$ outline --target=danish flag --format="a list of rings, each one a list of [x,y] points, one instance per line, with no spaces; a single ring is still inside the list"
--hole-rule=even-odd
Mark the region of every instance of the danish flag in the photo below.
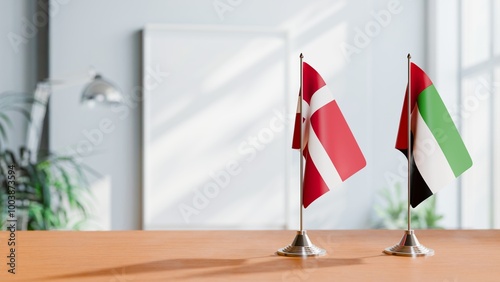
[[[303,98],[302,107],[302,116],[303,156],[305,160],[303,191],[303,205],[306,209],[311,203],[334,187],[340,184],[355,173],[366,166],[366,161],[341,111],[338,105],[323,79],[315,69],[303,61],[303,95],[298,96]],[[295,123],[292,148],[300,150],[300,130],[301,126],[300,121],[301,114],[299,102]]]

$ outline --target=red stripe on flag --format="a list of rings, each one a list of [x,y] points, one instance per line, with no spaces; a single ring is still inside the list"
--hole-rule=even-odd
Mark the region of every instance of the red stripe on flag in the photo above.
[[[411,62],[411,92],[412,96],[411,102],[411,106],[412,112],[414,108],[419,94],[428,87],[433,84],[429,77],[428,77],[424,71],[415,64]],[[396,149],[403,150],[408,149],[408,92],[408,86],[407,86],[401,115],[398,133],[396,143]]]
[[[316,70],[309,65],[307,63],[303,62],[303,84],[304,96],[303,98],[309,105],[310,103],[311,98],[315,92],[321,88],[326,85],[326,84],[323,79]]]
[[[296,113],[294,128],[292,144],[292,148],[295,149],[300,149],[301,142],[300,141],[301,135],[300,128],[301,130],[300,121],[300,113]]]
[[[309,104],[314,93],[327,84],[325,82],[319,73],[307,63],[303,62],[303,91],[304,89],[303,101]],[[293,137],[292,142],[292,149],[300,149],[300,114],[298,106],[295,120]],[[299,92],[299,99],[300,97],[300,90]],[[303,118],[309,118],[304,116]]]
[[[415,64],[411,62],[411,76],[412,96],[414,92],[417,96],[424,90],[429,86],[433,84],[429,77],[426,74],[422,69]]]
[[[306,162],[305,166],[304,179],[303,202],[304,208],[307,208],[311,203],[324,194],[330,190],[327,185],[324,181],[312,160],[306,153],[304,150],[304,155],[306,155]]]
[[[321,108],[314,113],[311,118],[311,126],[335,167],[340,176],[343,181],[361,169],[366,166],[366,161],[335,99]]]

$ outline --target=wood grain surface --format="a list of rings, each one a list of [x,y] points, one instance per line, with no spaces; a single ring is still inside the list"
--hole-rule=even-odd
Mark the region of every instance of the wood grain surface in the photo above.
[[[435,250],[435,256],[417,258],[399,257],[382,254],[382,249],[398,243],[404,231],[384,230],[370,230],[326,231],[308,231],[309,236],[315,244],[327,250],[327,256],[315,258],[293,258],[276,256],[276,250],[291,243],[296,231],[117,231],[87,232],[65,231],[22,231],[16,233],[16,274],[8,274],[9,247],[6,243],[10,232],[0,232],[0,281],[196,281],[438,281],[442,282],[483,281],[500,281],[500,230],[417,230],[416,234],[422,244]]]

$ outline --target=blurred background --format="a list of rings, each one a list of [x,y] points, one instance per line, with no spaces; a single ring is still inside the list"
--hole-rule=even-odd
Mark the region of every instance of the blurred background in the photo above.
[[[405,228],[406,190],[406,158],[394,148],[407,79],[407,53],[432,79],[458,128],[473,160],[473,166],[454,182],[413,211],[414,227],[419,228],[481,229],[500,228],[499,149],[500,133],[500,2],[492,0],[444,0],[440,1],[380,0],[371,1],[323,0],[306,1],[220,0],[0,0],[0,142],[2,174],[2,219],[8,210],[7,199],[6,165],[15,164],[17,192],[16,212],[23,217],[27,229],[125,230],[134,229],[297,229],[299,212],[298,153],[290,148],[299,84],[299,54],[320,73],[333,93],[367,160],[365,168],[314,202],[304,213],[304,228],[309,229],[344,229]]]

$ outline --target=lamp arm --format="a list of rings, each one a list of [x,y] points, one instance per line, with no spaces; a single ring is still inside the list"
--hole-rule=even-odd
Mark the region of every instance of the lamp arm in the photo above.
[[[90,84],[86,87],[82,96],[82,101],[84,100],[88,102],[101,98],[101,100],[106,101],[109,103],[121,103],[122,97],[119,91],[112,83],[103,79],[96,72],[94,68],[90,68],[86,76],[77,76],[69,79],[61,80],[49,78],[41,82],[37,83],[37,86],[34,95],[35,100],[39,102],[32,105],[31,114],[31,121],[29,124],[27,131],[27,147],[31,152],[32,161],[36,161],[40,144],[40,140],[43,130],[43,126],[46,115],[49,98],[53,91],[62,88],[79,85],[85,82],[90,82]]]
[[[90,82],[97,74],[96,70],[92,67],[90,67],[86,74],[82,73],[65,79],[52,78],[48,78],[43,81],[43,83],[47,83],[48,84],[55,90],[57,89],[69,87]]]
[[[27,138],[26,145],[27,149],[31,152],[31,161],[36,162],[40,144],[40,140],[43,129],[44,122],[49,98],[52,91],[50,83],[44,82],[38,82],[34,94],[34,98],[36,102],[32,105],[31,110],[31,120],[28,125],[27,132]]]

